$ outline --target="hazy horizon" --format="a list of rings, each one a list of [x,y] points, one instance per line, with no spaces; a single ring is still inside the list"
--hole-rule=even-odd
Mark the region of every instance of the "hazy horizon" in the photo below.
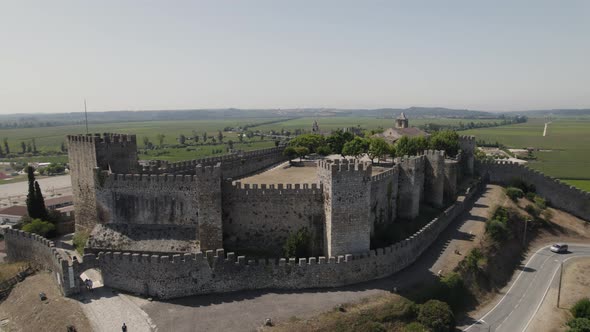
[[[211,109],[295,109],[312,108],[363,109],[423,107],[439,107],[493,112],[590,108],[590,64],[590,44],[586,41],[590,26],[590,1],[537,1],[478,3],[463,0],[446,2],[403,2],[302,1],[285,3],[272,1],[210,1],[165,3],[156,1],[83,3],[72,1],[24,1],[0,4],[0,33],[4,48],[0,55],[0,114],[63,113],[82,112],[85,97],[90,112]]]

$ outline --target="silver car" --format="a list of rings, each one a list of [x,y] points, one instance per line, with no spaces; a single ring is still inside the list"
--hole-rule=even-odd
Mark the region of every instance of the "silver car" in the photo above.
[[[561,243],[557,243],[553,245],[550,248],[551,251],[557,253],[564,253],[568,252],[568,245],[566,244]]]

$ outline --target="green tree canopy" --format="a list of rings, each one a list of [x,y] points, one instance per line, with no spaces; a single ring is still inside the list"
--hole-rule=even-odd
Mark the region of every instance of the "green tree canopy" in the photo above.
[[[297,157],[297,152],[294,147],[290,146],[288,147],[286,147],[283,151],[283,155],[289,159],[289,161]]]
[[[342,155],[349,156],[353,156],[358,159],[361,155],[367,152],[369,147],[369,144],[368,140],[359,137],[355,137],[352,141],[347,142],[344,146],[342,150]]]
[[[369,141],[368,155],[371,160],[373,161],[373,159],[378,158],[380,159],[389,154],[390,151],[390,147],[388,143],[382,138],[374,137],[376,138],[370,138]]]
[[[345,144],[350,141],[354,140],[354,135],[349,132],[344,132],[339,129],[335,131],[330,135],[326,138],[326,142],[333,153],[342,154],[342,150]]]
[[[414,155],[421,153],[429,148],[429,144],[428,140],[424,137],[419,136],[417,137],[413,137],[403,136],[396,142],[395,147],[397,156]]]
[[[459,143],[459,136],[456,131],[450,130],[444,130],[435,132],[430,136],[429,141],[430,149],[437,150],[445,150],[446,154],[452,157],[456,156],[460,148]]]
[[[418,321],[425,326],[429,328],[434,332],[449,332],[454,330],[455,324],[454,316],[449,305],[444,302],[437,300],[430,300],[421,305],[418,317]]]
[[[55,230],[55,226],[51,223],[40,219],[34,219],[29,223],[25,224],[22,229],[23,231],[31,233],[34,233],[42,236],[45,237],[49,234]]]
[[[315,153],[320,146],[324,146],[326,143],[325,139],[322,135],[314,134],[305,134],[296,137],[290,141],[290,145],[294,147],[306,147],[309,151],[309,153]]]

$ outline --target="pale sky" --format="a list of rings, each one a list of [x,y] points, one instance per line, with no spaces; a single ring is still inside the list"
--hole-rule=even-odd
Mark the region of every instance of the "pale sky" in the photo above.
[[[301,1],[259,0],[229,1],[49,1],[1,0],[0,9],[0,113],[61,112],[83,111],[83,98],[88,98],[89,111],[154,109],[237,108],[292,108],[315,107],[360,108],[435,106],[484,110],[511,110],[590,107],[590,0],[477,1]]]

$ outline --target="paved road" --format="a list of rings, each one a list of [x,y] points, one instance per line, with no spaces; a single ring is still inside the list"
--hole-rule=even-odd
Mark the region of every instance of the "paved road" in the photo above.
[[[39,184],[46,199],[55,194],[60,194],[64,195],[71,194],[71,180],[70,175],[65,175],[61,176],[57,176],[42,178],[38,180]],[[26,180],[21,182],[9,183],[0,185],[0,204],[12,205],[8,203],[17,202],[22,203],[26,198],[28,188]]]
[[[472,325],[463,329],[463,331],[474,332],[480,331],[513,332],[526,331],[542,303],[550,287],[558,287],[561,263],[575,257],[590,256],[590,245],[575,244],[569,246],[570,252],[562,254],[557,254],[550,251],[548,246],[542,248],[533,254],[499,302],[488,312]]]

